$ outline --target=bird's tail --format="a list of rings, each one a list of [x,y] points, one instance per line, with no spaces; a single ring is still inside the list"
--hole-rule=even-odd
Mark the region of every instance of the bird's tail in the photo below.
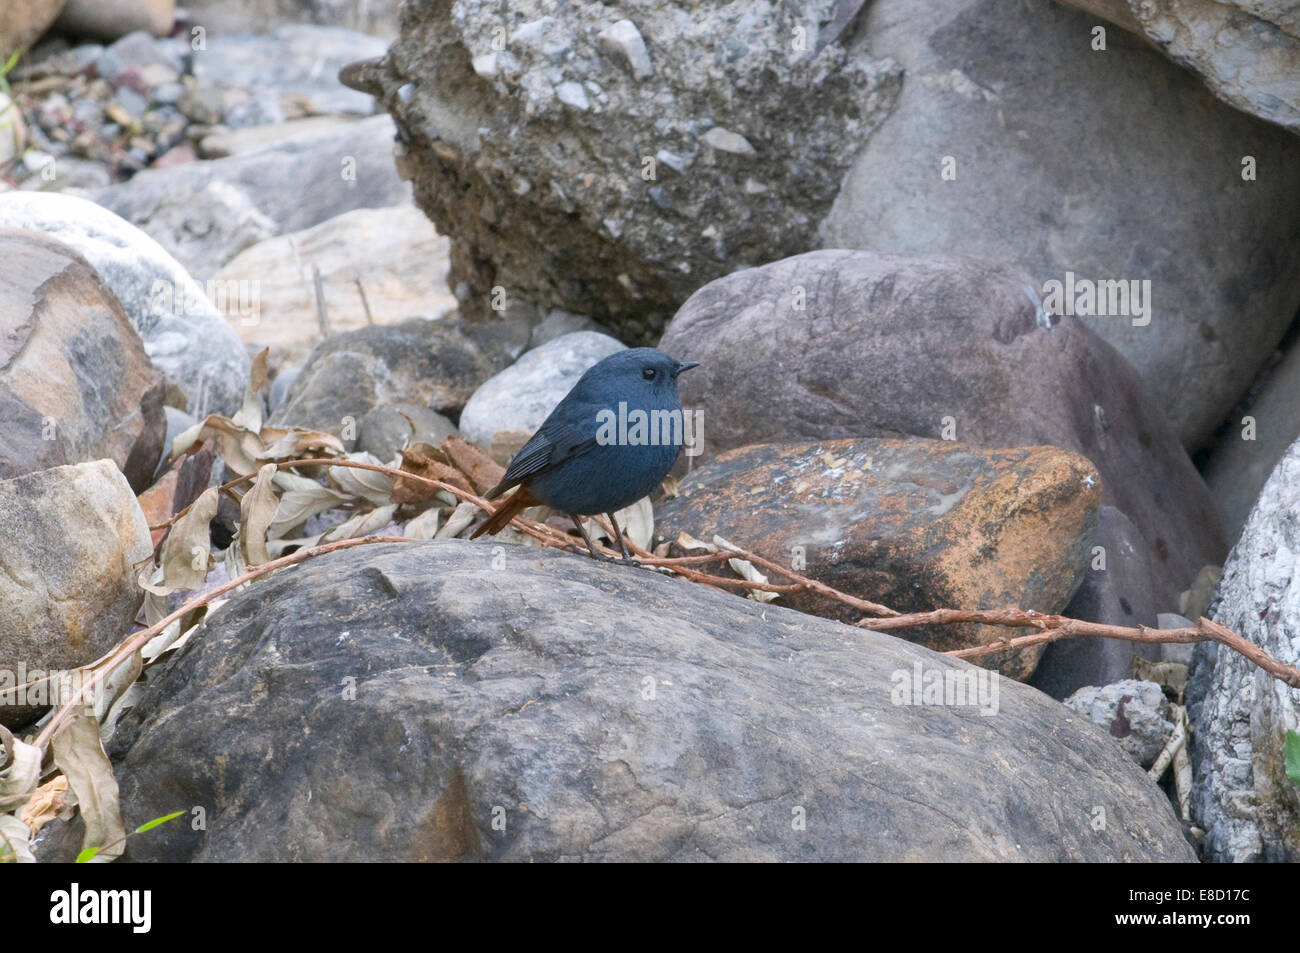
[[[527,507],[541,505],[541,501],[537,500],[524,486],[520,486],[514,493],[499,504],[488,519],[476,529],[470,539],[486,534],[494,535],[507,525],[515,515]]]

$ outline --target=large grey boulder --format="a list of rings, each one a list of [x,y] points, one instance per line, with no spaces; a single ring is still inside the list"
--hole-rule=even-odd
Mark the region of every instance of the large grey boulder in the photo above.
[[[1123,31],[1110,28],[1105,52],[1090,48],[1096,17],[1045,2],[1006,3],[1002,0],[878,0],[864,8],[851,56],[892,56],[907,72],[897,106],[859,154],[823,227],[822,245],[907,254],[969,254],[1024,266],[1040,291],[1049,280],[1150,280],[1150,324],[1134,325],[1134,316],[1091,316],[1082,320],[1132,362],[1186,445],[1201,446],[1266,361],[1300,305],[1300,138],[1221,103],[1195,77]],[[1254,157],[1256,179],[1243,181],[1243,158]],[[954,159],[956,179],[943,179],[943,162]]]
[[[1208,670],[1208,676],[1189,683],[1189,711],[1193,716],[1193,756],[1196,773],[1194,813],[1206,833],[1205,850],[1209,859],[1236,862],[1256,860],[1294,862],[1300,860],[1300,787],[1286,777],[1283,750],[1287,730],[1300,731],[1300,692],[1271,677],[1240,655],[1220,646],[1214,656],[1200,652],[1200,665]],[[1271,475],[1228,560],[1210,613],[1214,619],[1256,644],[1282,663],[1300,667],[1300,493],[1300,444],[1293,444]]]
[[[1300,10],[1293,0],[1063,0],[1063,2],[1103,17],[1147,40],[1176,62],[1197,74],[1220,99],[1244,111],[1300,134]]]
[[[818,251],[730,275],[703,287],[684,304],[665,333],[660,347],[678,359],[702,363],[678,385],[685,405],[703,409],[705,454],[759,442],[903,435],[946,438],[983,447],[1054,445],[1088,456],[1100,473],[1104,502],[1123,512],[1136,527],[1158,605],[1171,607],[1202,566],[1221,560],[1225,547],[1215,503],[1163,414],[1126,360],[1076,318],[1050,319],[1038,309],[1030,277],[1015,268],[969,258],[913,258],[852,251]]]
[[[187,411],[199,418],[211,412],[232,414],[240,407],[248,376],[249,359],[236,333],[185,269],[147,233],[93,202],[71,195],[42,192],[11,191],[0,195],[0,227],[40,231],[70,246],[86,259],[117,298],[139,335],[149,358],[186,397]]]
[[[149,557],[153,548],[146,519],[127,480],[110,459],[47,469],[0,482],[0,522],[5,528],[0,598],[0,688],[13,688],[52,670],[67,670],[93,661],[129,632],[144,595],[137,585],[134,565]],[[39,712],[38,698],[0,696],[0,724],[15,728]]]
[[[393,161],[393,122],[384,115],[358,121],[342,119],[333,128],[317,129],[259,149],[222,159],[141,172],[127,182],[85,192],[86,196],[140,227],[179,260],[195,278],[206,281],[241,250],[278,235],[299,231],[356,208],[384,208],[409,200],[409,188],[399,180]]]
[[[1190,861],[1194,857],[1164,796],[1102,731],[1028,687],[1002,680],[992,715],[973,705],[901,705],[900,685],[925,672],[992,679],[992,674],[891,637],[756,603],[647,571],[527,548],[453,540],[355,549],[313,561],[234,596],[149,684],[110,741],[128,828],[172,810],[204,808],[207,829],[172,823],[128,842],[128,857],[138,861],[479,860],[804,860],[808,861],[997,860]],[[39,848],[47,858],[74,851],[78,832],[64,827]]]
[[[696,286],[733,269],[808,249],[854,155],[888,113],[902,78],[892,62],[866,57],[849,60],[837,42],[839,0],[817,0],[794,7],[774,0],[692,4],[583,1],[566,3],[561,14],[549,0],[517,0],[507,10],[492,0],[411,0],[402,6],[401,34],[385,58],[345,72],[346,81],[378,95],[399,123],[406,146],[402,164],[420,205],[452,241],[452,285],[485,308],[495,285],[521,292],[536,304],[593,316],[631,342],[650,343],[669,314]]]
[[[65,464],[109,457],[140,490],[147,486],[161,454],[164,434],[163,381],[114,294],[75,249],[38,232],[0,229],[0,480]],[[0,542],[0,567],[4,566],[4,544]]]
[[[1218,439],[1204,466],[1204,478],[1220,504],[1230,538],[1236,538],[1255,504],[1266,481],[1287,450],[1300,436],[1300,347],[1294,342],[1281,359],[1256,385],[1242,413],[1234,414],[1225,422]]]

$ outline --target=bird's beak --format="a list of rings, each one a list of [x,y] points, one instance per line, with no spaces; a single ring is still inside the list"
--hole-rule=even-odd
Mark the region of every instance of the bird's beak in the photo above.
[[[683,362],[678,364],[673,375],[675,379],[678,376],[683,372],[692,368],[699,366],[699,362]]]

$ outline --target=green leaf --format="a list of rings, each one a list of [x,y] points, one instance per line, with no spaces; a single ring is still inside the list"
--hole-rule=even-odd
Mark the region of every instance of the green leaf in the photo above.
[[[135,829],[134,833],[143,833],[166,822],[182,815],[186,812],[182,810],[160,817],[154,819],[143,824]]]
[[[8,59],[0,69],[0,76],[7,76],[16,65],[23,51],[21,48],[14,51]]]
[[[101,848],[97,846],[87,848],[81,851],[76,858],[76,863],[87,863],[97,855]]]
[[[1288,779],[1300,786],[1300,733],[1288,729],[1286,733],[1286,740],[1284,748],[1285,764],[1285,769]]]

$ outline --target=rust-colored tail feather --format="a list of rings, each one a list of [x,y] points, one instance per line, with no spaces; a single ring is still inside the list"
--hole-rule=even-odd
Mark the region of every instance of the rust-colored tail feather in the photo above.
[[[475,530],[470,539],[476,538],[484,534],[494,535],[507,525],[516,514],[528,507],[541,505],[541,501],[537,500],[524,486],[520,486],[512,495],[501,502],[487,520]]]

